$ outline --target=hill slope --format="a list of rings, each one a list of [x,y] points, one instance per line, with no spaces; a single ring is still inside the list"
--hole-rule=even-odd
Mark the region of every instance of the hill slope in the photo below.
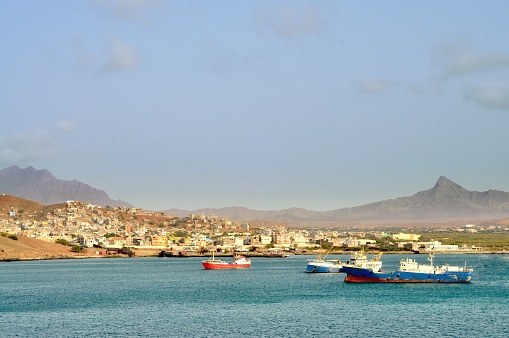
[[[0,193],[4,193],[34,201],[44,204],[54,204],[63,202],[67,200],[75,200],[87,202],[98,205],[115,207],[124,205],[129,207],[133,205],[120,200],[111,200],[105,191],[94,188],[87,184],[75,180],[71,181],[60,180],[56,178],[47,170],[37,170],[30,166],[23,170],[17,166],[13,166],[0,170]]]
[[[50,243],[40,240],[22,236],[18,236],[18,240],[13,240],[7,237],[0,236],[0,260],[17,259],[64,258],[83,256],[82,254],[78,254],[71,252],[71,248],[69,246],[65,246],[58,244]]]

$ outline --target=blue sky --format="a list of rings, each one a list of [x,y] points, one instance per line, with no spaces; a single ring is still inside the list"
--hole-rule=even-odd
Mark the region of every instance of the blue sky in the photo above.
[[[14,165],[47,169],[59,179],[81,181],[106,191],[112,199],[122,199],[142,208],[157,210],[236,206],[273,211],[297,206],[312,210],[330,210],[410,195],[431,188],[442,174],[470,191],[509,190],[509,5],[507,1],[236,1],[81,0],[77,1],[8,0],[0,2],[0,113],[0,169]]]

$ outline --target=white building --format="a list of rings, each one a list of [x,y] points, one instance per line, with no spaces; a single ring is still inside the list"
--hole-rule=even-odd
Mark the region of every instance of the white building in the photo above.
[[[433,241],[431,242],[416,242],[412,243],[412,250],[414,251],[418,251],[422,250],[427,251],[458,251],[459,249],[458,245],[444,245],[439,241]]]

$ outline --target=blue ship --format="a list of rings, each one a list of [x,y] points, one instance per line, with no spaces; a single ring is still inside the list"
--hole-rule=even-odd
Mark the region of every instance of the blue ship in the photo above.
[[[317,273],[339,273],[342,267],[341,262],[338,260],[326,260],[314,259],[312,260],[308,260],[308,263],[306,268],[306,272]]]
[[[359,282],[390,283],[397,283],[399,282],[408,283],[467,283],[471,282],[473,269],[465,266],[451,266],[449,265],[433,266],[433,253],[429,257],[430,264],[419,264],[413,259],[407,258],[400,261],[398,270],[388,273],[383,271],[380,266],[380,270],[375,270],[367,268],[343,266],[342,271],[346,273],[345,282]]]
[[[321,250],[320,250],[317,258],[308,260],[308,263],[305,272],[314,273],[339,273],[342,267],[340,260],[324,260],[328,254],[332,249],[332,247],[327,253],[323,259],[322,257]]]

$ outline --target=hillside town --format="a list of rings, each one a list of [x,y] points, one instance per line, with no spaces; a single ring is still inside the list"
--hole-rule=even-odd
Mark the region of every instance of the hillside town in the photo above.
[[[257,227],[213,215],[190,215],[180,218],[160,212],[148,211],[138,208],[114,207],[103,207],[80,201],[69,201],[61,204],[46,207],[42,210],[33,210],[10,207],[3,211],[0,220],[0,233],[35,238],[48,242],[66,244],[84,248],[120,249],[125,247],[158,249],[176,253],[205,252],[213,249],[225,253],[236,251],[251,252],[304,252],[321,248],[333,248],[346,251],[358,249],[394,250],[447,252],[460,251],[480,251],[481,247],[452,244],[447,245],[435,240],[423,242],[420,234],[399,232],[395,233],[377,230],[343,229],[292,229],[282,225]],[[490,230],[472,225],[467,225],[452,231],[474,232]]]

